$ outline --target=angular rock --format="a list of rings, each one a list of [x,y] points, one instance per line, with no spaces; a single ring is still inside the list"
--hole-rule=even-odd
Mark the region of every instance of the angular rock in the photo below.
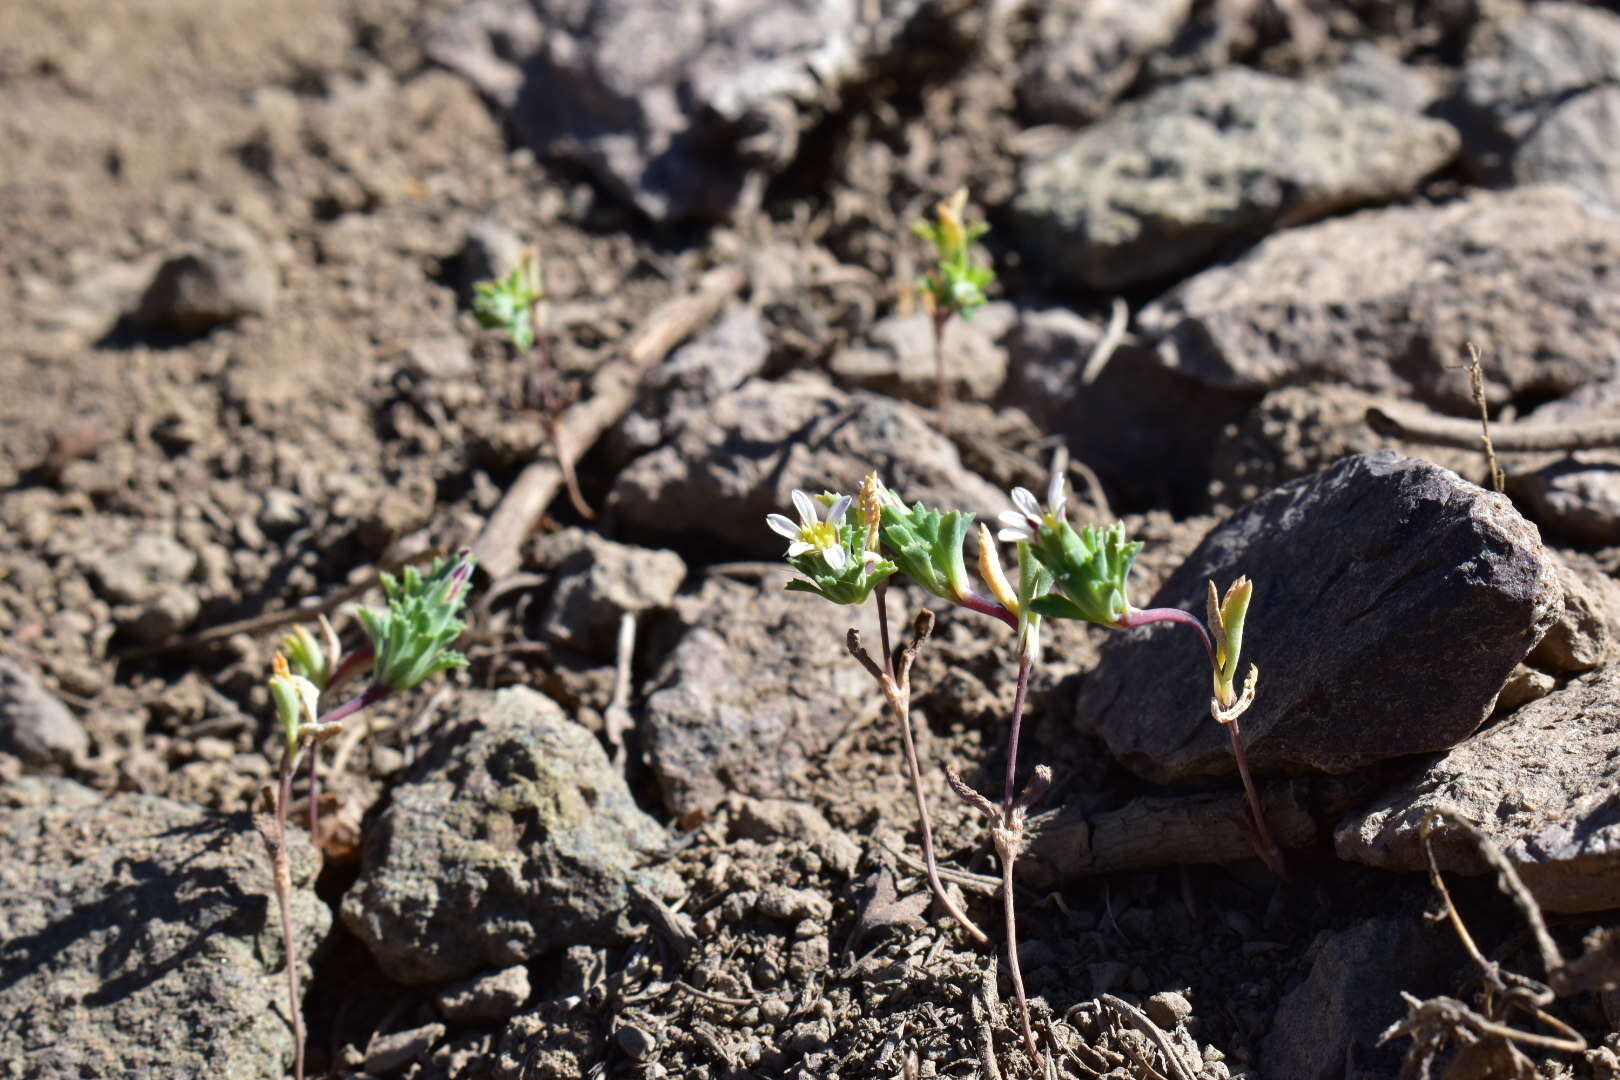
[[[436,742],[393,793],[391,803],[366,834],[360,877],[342,902],[342,918],[392,978],[413,984],[453,979],[487,967],[507,967],[566,944],[611,944],[627,934],[626,911],[634,885],[662,894],[670,884],[644,865],[668,843],[664,829],[639,810],[596,739],[548,699],[524,687],[465,695],[436,730]]]
[[[766,514],[788,512],[792,489],[853,491],[871,470],[905,498],[992,515],[1006,507],[1006,496],[963,467],[957,451],[918,408],[877,395],[841,392],[818,379],[777,382],[752,380],[717,400],[708,411],[692,419],[669,444],[636,460],[619,474],[607,504],[629,524],[668,533],[712,536],[746,551],[779,555],[783,542],[763,524]]]
[[[549,552],[553,557],[551,569],[557,583],[542,616],[542,632],[553,640],[599,657],[613,658],[621,616],[670,607],[687,570],[684,561],[672,551],[641,548],[612,541],[582,530],[573,530],[564,538],[550,538]],[[573,550],[565,552],[557,549],[564,545]]]
[[[1098,119],[1132,85],[1148,56],[1173,40],[1188,18],[1192,0],[1102,0],[1098,2],[1072,2],[1048,4],[1042,12],[1035,45],[1025,57],[1018,86],[1019,101],[1031,115],[1044,121],[1078,125]]]
[[[189,578],[196,566],[197,554],[167,533],[150,531],[137,534],[126,546],[98,557],[90,567],[103,595],[115,603],[130,604],[144,602],[166,585],[178,584]]]
[[[32,673],[11,659],[0,657],[0,753],[9,753],[35,769],[64,767],[85,756],[89,749],[88,735],[76,717],[55,697],[46,690]]]
[[[1453,369],[1470,341],[1480,344],[1488,399],[1497,405],[1523,395],[1557,395],[1613,373],[1620,350],[1620,302],[1607,277],[1620,255],[1620,221],[1590,213],[1567,189],[1549,187],[1476,195],[1442,207],[1403,207],[1370,211],[1277,234],[1234,263],[1200,273],[1143,310],[1137,321],[1146,332],[1163,335],[1159,347],[1169,364],[1206,385],[1257,392],[1292,385],[1340,383],[1377,393],[1417,398],[1443,411],[1467,416],[1474,409],[1468,382]]]
[[[1277,227],[1308,221],[1356,206],[1403,197],[1456,153],[1458,139],[1450,125],[1384,105],[1347,101],[1322,86],[1303,84],[1239,68],[1175,84],[1118,110],[1052,154],[1024,165],[1020,192],[1011,207],[1022,248],[1066,289],[1107,290],[1164,279],[1211,261],[1234,244],[1250,241]]]
[[[1527,657],[1529,663],[1545,671],[1564,673],[1584,672],[1609,662],[1620,644],[1620,586],[1588,557],[1572,552],[1559,553],[1555,561],[1563,598],[1561,610],[1544,638]]]
[[[716,322],[647,375],[639,386],[636,404],[608,435],[609,450],[619,465],[658,446],[676,432],[707,414],[714,402],[760,372],[771,349],[760,314],[753,307],[740,304],[731,308]]]
[[[847,347],[832,356],[827,367],[841,386],[885,394],[930,407],[935,403],[937,379],[931,315],[920,311],[910,315],[885,317],[871,328],[868,345]],[[1010,327],[1016,316],[1011,304],[993,303],[974,313],[971,322],[953,318],[945,326],[943,349],[946,377],[953,399],[976,401],[992,400],[1001,388],[1007,372],[1007,357],[996,341]]]
[[[136,325],[183,334],[198,334],[248,315],[267,315],[273,310],[277,288],[277,273],[267,250],[251,229],[236,219],[212,214],[199,216],[191,225],[185,251],[168,259],[158,269],[131,318]]]
[[[805,799],[811,794],[811,769],[843,729],[877,714],[883,703],[868,675],[848,654],[843,643],[849,627],[858,627],[867,643],[876,643],[878,631],[872,606],[842,607],[781,589],[785,574],[756,588],[718,579],[707,582],[694,606],[702,613],[682,637],[653,680],[640,723],[648,761],[659,782],[666,806],[675,817],[690,821],[710,813],[732,792],[761,799]],[[896,604],[901,594],[890,592],[891,620],[896,627],[905,625]]]
[[[1430,810],[1445,809],[1478,826],[1500,849],[1544,908],[1564,913],[1620,908],[1620,695],[1620,667],[1611,666],[1581,677],[1459,744],[1413,778],[1342,821],[1334,837],[1340,857],[1384,868],[1418,871],[1428,868],[1419,829]],[[1431,838],[1440,869],[1476,875],[1487,869],[1468,834],[1441,820]]]
[[[0,958],[0,1043],[27,1061],[26,1075],[61,1079],[86,1076],[216,1076],[255,1080],[281,1080],[291,1068],[293,1045],[286,1014],[280,923],[263,846],[246,815],[225,815],[151,796],[120,794],[86,805],[49,805],[0,812],[0,925],[6,928]],[[330,926],[330,912],[308,886],[316,866],[312,849],[294,833],[292,859],[299,965],[303,967]]]
[[[1313,961],[1307,979],[1284,996],[1261,1049],[1262,1080],[1370,1080],[1400,1073],[1401,1047],[1379,1047],[1381,1033],[1406,1013],[1400,991],[1426,997],[1449,990],[1450,974],[1465,956],[1447,927],[1435,927],[1415,912],[1410,916],[1374,918],[1344,930],[1322,932],[1312,947]]]
[[[462,74],[509,112],[509,120],[521,138],[543,153],[580,160],[608,190],[656,220],[723,217],[757,202],[766,180],[793,160],[803,131],[839,106],[843,90],[892,64],[899,39],[927,5],[921,0],[870,6],[847,0],[704,0],[694,3],[603,0],[586,5],[558,0],[472,0],[446,18],[429,42],[429,55]]]
[[[436,995],[436,1006],[446,1019],[459,1024],[499,1023],[515,1015],[528,999],[531,989],[528,968],[523,965],[515,965],[501,970],[478,975],[451,985]]]
[[[1466,158],[1487,184],[1507,185],[1555,181],[1565,182],[1596,202],[1620,209],[1620,15],[1583,4],[1550,2],[1480,25],[1469,43],[1458,108]]]
[[[1259,773],[1314,771],[1343,774],[1383,759],[1444,749],[1470,734],[1488,717],[1503,683],[1556,617],[1561,601],[1556,570],[1535,529],[1502,496],[1489,493],[1430,463],[1386,451],[1347,458],[1320,473],[1279,487],[1238,511],[1214,530],[1144,607],[1176,606],[1203,615],[1208,580],[1223,588],[1242,574],[1256,583],[1243,646],[1242,666],[1259,665],[1258,699],[1241,721],[1250,764]],[[1158,782],[1235,774],[1227,733],[1208,716],[1209,670],[1203,650],[1185,626],[1160,625],[1110,636],[1101,663],[1082,688],[1076,715],[1096,728],[1125,767]]]

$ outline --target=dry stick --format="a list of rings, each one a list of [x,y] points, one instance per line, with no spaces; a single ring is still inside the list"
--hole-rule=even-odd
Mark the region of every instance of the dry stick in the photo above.
[[[1081,384],[1089,386],[1096,381],[1118,347],[1124,340],[1129,318],[1129,306],[1123,298],[1116,297],[1112,305],[1110,319],[1105,331],[1088,356],[1081,375]]]
[[[897,672],[892,666],[887,670],[878,667],[862,645],[859,630],[851,628],[846,639],[847,649],[878,683],[900,726],[907,765],[919,818],[926,873],[934,895],[940,903],[977,944],[987,944],[989,939],[954,902],[946,892],[940,878],[934,851],[931,821],[922,784],[922,777],[912,733],[910,710],[910,672],[919,646],[931,634],[934,620],[932,612],[924,610],[915,619],[913,640],[900,652]]]
[[[727,266],[708,271],[694,292],[668,301],[656,309],[626,345],[623,356],[604,365],[593,379],[590,396],[566,409],[558,419],[558,460],[578,460],[632,406],[640,380],[678,343],[712,319],[730,298],[743,288],[745,277],[738,268]],[[558,462],[536,461],[527,466],[504,496],[472,548],[493,578],[501,579],[520,565],[522,546],[566,479]]]
[[[1525,423],[1497,424],[1494,430],[1491,443],[1496,450],[1507,453],[1573,451],[1620,447],[1620,420],[1593,420],[1577,424],[1553,425]],[[1415,442],[1465,449],[1478,447],[1480,439],[1478,429],[1472,421],[1437,415],[1420,408],[1386,403],[1368,409],[1365,422],[1378,433]]]
[[[1482,442],[1490,473],[1493,489],[1499,493],[1505,491],[1505,477],[1496,456],[1492,441],[1479,351],[1471,341],[1466,345],[1470,355],[1469,372],[1472,396],[1479,409]]]
[[[1104,993],[1099,999],[1154,1042],[1163,1055],[1176,1080],[1193,1080],[1195,1073],[1189,1071],[1163,1031],[1145,1013],[1114,995]]]

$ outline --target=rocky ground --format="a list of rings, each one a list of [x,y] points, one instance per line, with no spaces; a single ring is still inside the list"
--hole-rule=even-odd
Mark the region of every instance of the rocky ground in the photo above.
[[[472,666],[383,708],[329,753],[319,832],[292,851],[312,1075],[346,1078],[1031,1076],[1005,963],[929,907],[897,731],[842,642],[852,622],[874,641],[876,617],[785,591],[780,542],[762,523],[797,488],[849,488],[873,468],[903,494],[994,516],[1066,446],[1082,520],[1122,519],[1142,541],[1136,602],[1201,608],[1205,579],[1256,581],[1246,652],[1265,674],[1244,731],[1288,878],[1255,860],[1225,734],[1208,719],[1204,660],[1174,626],[1118,634],[1059,623],[1032,684],[1024,759],[1054,768],[1016,894],[1036,1032],[1052,1076],[1185,1079],[1620,1077],[1620,371],[1620,15],[1600,4],[1417,0],[670,0],[221,0],[0,5],[0,882],[0,1062],[13,1077],[290,1075],[284,944],[251,811],[272,774],[279,736],[264,681],[281,634],[321,602],[351,643],[380,567],[472,543],[483,557],[464,644]],[[946,788],[945,763],[987,791],[998,780],[1014,687],[1009,633],[900,586],[895,623],[929,603],[941,616],[914,672],[927,785],[952,888],[980,924],[1000,929],[999,873],[979,819]],[[911,290],[926,254],[908,225],[964,185],[1001,278],[989,305],[945,339],[954,407],[937,416],[928,323]],[[559,492],[534,364],[472,318],[471,283],[511,267],[526,244],[541,250],[566,432],[592,520]],[[1474,344],[1506,488],[1497,494],[1481,447],[1466,345]],[[1428,875],[1425,820],[1436,866],[1483,957],[1471,961]],[[1484,853],[1498,852],[1529,892],[1510,898]]]

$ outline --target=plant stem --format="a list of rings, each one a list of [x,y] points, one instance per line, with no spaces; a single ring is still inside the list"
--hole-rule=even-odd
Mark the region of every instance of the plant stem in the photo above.
[[[374,646],[368,643],[354,651],[344,655],[328,680],[326,690],[334,690],[340,686],[374,658]]]
[[[1174,608],[1138,609],[1127,607],[1126,611],[1114,625],[1118,628],[1127,629],[1159,622],[1172,622],[1190,626],[1197,632],[1206,650],[1212,669],[1216,666],[1215,650],[1211,639],[1203,623],[1195,616],[1181,609]]]
[[[956,600],[957,605],[972,611],[998,619],[1016,631],[1018,627],[1018,618],[1001,605],[985,598],[969,589]]]
[[[317,719],[317,725],[337,723],[388,696],[388,688],[381,683],[372,683],[363,692],[342,705],[330,710]],[[310,748],[310,776],[308,798],[308,828],[311,839],[319,851],[318,824],[320,741],[312,740]]]
[[[932,312],[932,335],[936,372],[936,406],[942,430],[947,426],[947,414],[950,397],[945,365],[943,342],[944,330],[951,313],[949,309],[937,308]]]
[[[1245,789],[1255,833],[1255,840],[1261,856],[1271,870],[1283,879],[1287,877],[1280,850],[1271,836],[1257,790],[1250,772],[1237,718],[1225,722],[1228,727],[1233,751]]]
[[[1025,703],[1032,658],[1026,650],[1020,650],[1015,698],[1010,726],[1007,761],[1004,786],[1004,814],[1010,813],[1017,795],[1016,782],[1017,761],[1022,719]]]
[[[1018,848],[1021,844],[1022,822],[1013,820],[1013,811],[1010,803],[1004,811],[1004,827],[996,831],[996,845],[1002,866],[1004,919],[1010,976],[1018,1005],[1026,1047],[1037,1070],[1042,1068],[1041,1056],[1033,1035],[1029,1008],[1021,972],[1018,942],[1014,888],[1014,870]]]
[[[272,858],[274,883],[280,911],[284,942],[286,977],[289,999],[289,1008],[295,1044],[295,1080],[304,1080],[305,1037],[297,970],[297,954],[294,941],[291,907],[291,886],[288,853],[287,826],[293,774],[296,768],[296,754],[284,752],[275,811],[275,826]]]
[[[892,680],[894,676],[890,635],[886,605],[887,582],[878,584],[874,591],[879,624],[882,655],[882,669],[887,678]]]
[[[566,452],[561,407],[555,387],[557,369],[552,353],[549,337],[540,326],[540,302],[536,300],[531,317],[539,363],[539,387],[550,440],[571,502],[578,513],[587,520],[595,520],[595,512],[586,502],[579,487],[572,457]]]

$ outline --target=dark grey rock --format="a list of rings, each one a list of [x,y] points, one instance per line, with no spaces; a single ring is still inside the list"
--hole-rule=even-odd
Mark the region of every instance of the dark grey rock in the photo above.
[[[436,995],[436,1006],[446,1019],[459,1024],[485,1024],[502,1022],[516,1014],[529,999],[531,988],[528,969],[523,965],[515,965],[501,970],[480,974],[453,984]]]
[[[542,632],[550,639],[593,655],[611,659],[614,655],[621,616],[669,607],[687,571],[683,560],[673,552],[636,547],[607,540],[585,530],[572,530],[565,541],[573,550],[565,554],[556,551],[558,537],[551,538],[553,552],[562,556],[551,567],[557,583],[542,616]]]
[[[1320,933],[1312,947],[1313,960],[1306,980],[1283,997],[1261,1049],[1262,1080],[1380,1080],[1400,1072],[1401,1047],[1378,1047],[1381,1033],[1406,1013],[1400,991],[1426,996],[1448,991],[1451,972],[1463,956],[1447,926],[1434,926],[1415,912],[1408,916],[1375,918],[1346,929]]]
[[[368,1074],[381,1077],[397,1073],[413,1062],[422,1058],[445,1036],[446,1028],[443,1023],[430,1023],[419,1027],[382,1035],[372,1040],[365,1059],[364,1068]]]
[[[1620,350],[1620,301],[1607,278],[1620,253],[1620,221],[1589,213],[1566,189],[1551,187],[1475,195],[1445,206],[1374,210],[1277,234],[1234,263],[1202,272],[1144,309],[1137,320],[1146,332],[1162,335],[1159,347],[1168,364],[1206,385],[1253,392],[1293,385],[1340,383],[1376,393],[1417,398],[1446,412],[1476,416],[1468,381],[1455,370],[1468,342],[1480,343],[1488,400],[1499,405],[1522,395],[1566,394],[1584,383],[1614,375]]]
[[[875,648],[877,628],[872,606],[842,607],[782,589],[786,574],[757,588],[719,579],[707,582],[695,605],[701,614],[675,647],[652,682],[640,725],[649,764],[658,778],[666,806],[676,817],[692,820],[712,812],[731,791],[761,799],[806,798],[811,794],[811,769],[843,729],[878,713],[883,702],[868,674],[846,653],[845,634],[854,625]],[[900,593],[890,592],[891,621],[901,627]]]
[[[669,444],[634,461],[618,475],[607,504],[628,523],[665,533],[714,536],[745,551],[778,555],[786,546],[763,522],[768,513],[790,513],[792,489],[854,491],[865,474],[874,471],[903,497],[992,515],[1006,507],[1006,496],[963,467],[956,448],[919,408],[883,396],[839,391],[817,378],[781,381],[751,380],[690,418]]]
[[[1097,119],[1129,88],[1138,75],[1146,58],[1173,40],[1186,21],[1192,6],[1191,0],[1102,0],[1098,2],[1070,1],[1044,5],[1034,45],[1024,59],[1018,86],[1019,101],[1032,116],[1049,122],[1080,124]]]
[[[920,310],[910,315],[885,317],[872,327],[867,344],[844,348],[832,356],[827,367],[841,386],[881,393],[931,407],[936,400],[937,370],[933,344],[932,315]],[[1007,355],[996,343],[1016,319],[1016,310],[1006,303],[992,303],[974,313],[970,322],[955,317],[947,323],[942,341],[947,382],[954,400],[991,401],[1001,389],[1007,373]]]
[[[1218,525],[1144,607],[1176,606],[1203,615],[1208,580],[1222,589],[1242,574],[1256,583],[1243,648],[1243,669],[1253,661],[1261,671],[1257,701],[1241,722],[1250,763],[1258,773],[1320,771],[1342,775],[1378,760],[1444,749],[1470,734],[1489,716],[1503,682],[1554,621],[1562,601],[1555,568],[1534,527],[1504,497],[1484,491],[1433,464],[1387,451],[1347,458],[1317,475],[1282,485]],[[1083,723],[1093,723],[1116,757],[1130,769],[1160,782],[1236,773],[1226,731],[1208,716],[1210,679],[1206,654],[1187,627],[1160,625],[1110,636],[1098,669],[1086,679],[1076,709]]]
[[[1469,44],[1458,109],[1467,159],[1486,182],[1501,185],[1562,181],[1596,202],[1620,209],[1620,16],[1594,6],[1551,1],[1480,25]]]
[[[234,218],[210,214],[197,216],[188,227],[189,236],[183,251],[164,262],[155,273],[131,318],[138,325],[185,334],[202,333],[245,316],[271,314],[275,304],[278,274],[267,250],[250,228]]]
[[[1018,243],[1066,289],[1107,290],[1168,278],[1210,261],[1237,242],[1251,241],[1278,227],[1308,221],[1360,205],[1402,197],[1456,153],[1458,137],[1449,125],[1384,105],[1350,102],[1326,89],[1234,67],[1211,76],[1174,84],[1115,111],[1053,154],[1028,162],[1022,169],[1021,189],[1011,206]]]
[[[1581,677],[1459,744],[1412,779],[1392,789],[1339,825],[1334,838],[1340,857],[1390,869],[1427,870],[1419,829],[1430,810],[1445,809],[1478,826],[1500,849],[1544,908],[1564,913],[1620,908],[1620,708],[1620,667],[1611,666]],[[1432,835],[1435,858],[1442,870],[1478,875],[1487,869],[1468,834],[1442,821]]]
[[[447,16],[429,40],[429,55],[465,76],[503,108],[518,135],[543,153],[580,160],[608,190],[656,220],[723,217],[758,202],[765,181],[794,159],[803,131],[840,105],[843,88],[871,77],[893,62],[898,39],[926,5],[918,0],[871,6],[848,0],[763,0],[648,3],[644,0],[600,0],[587,4],[557,0],[475,0]]]
[[[661,873],[644,867],[667,843],[663,828],[639,810],[596,739],[548,699],[524,687],[464,695],[436,729],[436,742],[393,793],[391,803],[366,834],[361,874],[341,905],[344,923],[364,942],[390,977],[411,984],[453,979],[487,967],[507,967],[566,944],[619,942],[628,932],[627,908],[633,884],[662,894],[670,887]]]
[[[0,955],[0,1044],[17,1053],[27,1076],[64,1080],[87,1076],[216,1076],[241,1080],[281,1080],[291,1068],[293,1045],[286,1010],[280,922],[262,842],[245,815],[225,815],[151,796],[116,795],[89,805],[51,805],[0,811],[0,923],[6,931]],[[330,926],[330,912],[308,887],[316,865],[313,849],[295,832],[291,858],[300,966],[304,965]]]
[[[88,735],[75,716],[39,683],[34,674],[9,658],[0,657],[0,752],[11,754],[33,769],[64,767],[85,756],[89,748]]]

